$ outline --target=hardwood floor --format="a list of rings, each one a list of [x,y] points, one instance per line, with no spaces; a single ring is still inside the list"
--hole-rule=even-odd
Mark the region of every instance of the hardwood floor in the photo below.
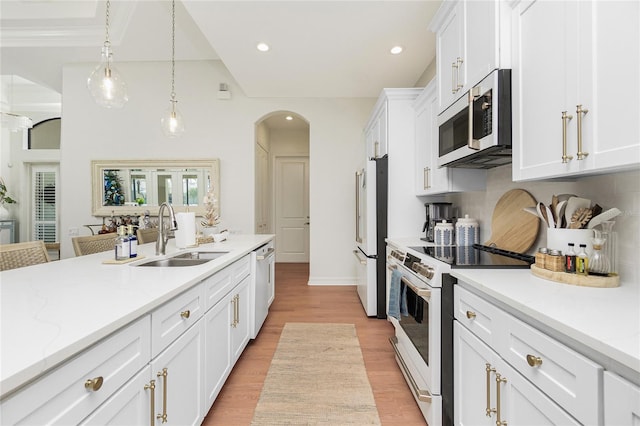
[[[357,295],[356,288],[352,286],[308,286],[309,264],[278,263],[275,270],[276,278],[276,297],[258,337],[247,346],[203,423],[204,426],[225,425],[250,425],[255,408],[284,324],[288,322],[326,322],[355,324],[367,372],[382,424],[410,426],[426,424],[398,367],[388,340],[393,334],[393,326],[385,320],[367,318]]]

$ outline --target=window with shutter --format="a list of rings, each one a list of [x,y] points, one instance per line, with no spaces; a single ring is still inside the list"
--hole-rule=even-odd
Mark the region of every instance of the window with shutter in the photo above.
[[[57,202],[58,174],[57,167],[53,166],[38,166],[33,168],[32,172],[33,192],[34,196],[32,209],[33,215],[32,219],[33,229],[32,240],[44,240],[47,244],[58,241],[58,215]]]

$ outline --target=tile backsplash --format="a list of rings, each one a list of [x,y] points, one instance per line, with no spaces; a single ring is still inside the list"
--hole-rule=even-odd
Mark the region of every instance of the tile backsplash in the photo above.
[[[481,243],[485,241],[491,236],[491,219],[495,205],[501,196],[508,190],[517,188],[526,190],[538,201],[549,205],[553,194],[573,194],[589,199],[598,204],[605,210],[616,206],[623,213],[616,218],[614,229],[618,234],[618,265],[623,282],[640,283],[640,265],[638,261],[640,250],[640,170],[563,180],[524,182],[513,182],[511,176],[511,164],[488,170],[486,191],[482,191],[451,194],[446,197],[446,201],[452,202],[457,207],[460,216],[467,214],[471,217],[478,219],[481,231],[480,236]],[[537,239],[529,252],[534,253],[538,247],[546,246],[546,231],[541,221]]]

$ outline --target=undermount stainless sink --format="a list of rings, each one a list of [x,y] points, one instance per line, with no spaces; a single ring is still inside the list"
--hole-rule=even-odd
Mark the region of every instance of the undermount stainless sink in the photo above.
[[[206,261],[216,259],[228,253],[228,251],[208,252],[210,251],[192,251],[173,256],[172,259],[189,259],[204,260],[202,259],[208,260]]]
[[[164,259],[154,260],[134,265],[135,266],[158,267],[183,267],[199,265],[208,262],[213,259],[181,258],[168,258]]]
[[[153,260],[133,265],[132,266],[163,267],[182,267],[200,265],[215,259],[228,253],[227,251],[218,252],[198,251],[190,251],[167,258]]]

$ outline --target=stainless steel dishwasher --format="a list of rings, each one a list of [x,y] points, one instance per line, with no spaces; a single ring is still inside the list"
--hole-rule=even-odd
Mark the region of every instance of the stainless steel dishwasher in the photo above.
[[[275,296],[275,255],[274,242],[270,241],[252,252],[253,260],[254,269],[253,304],[254,319],[253,323],[252,338],[257,336],[267,316],[269,307],[273,301]]]

